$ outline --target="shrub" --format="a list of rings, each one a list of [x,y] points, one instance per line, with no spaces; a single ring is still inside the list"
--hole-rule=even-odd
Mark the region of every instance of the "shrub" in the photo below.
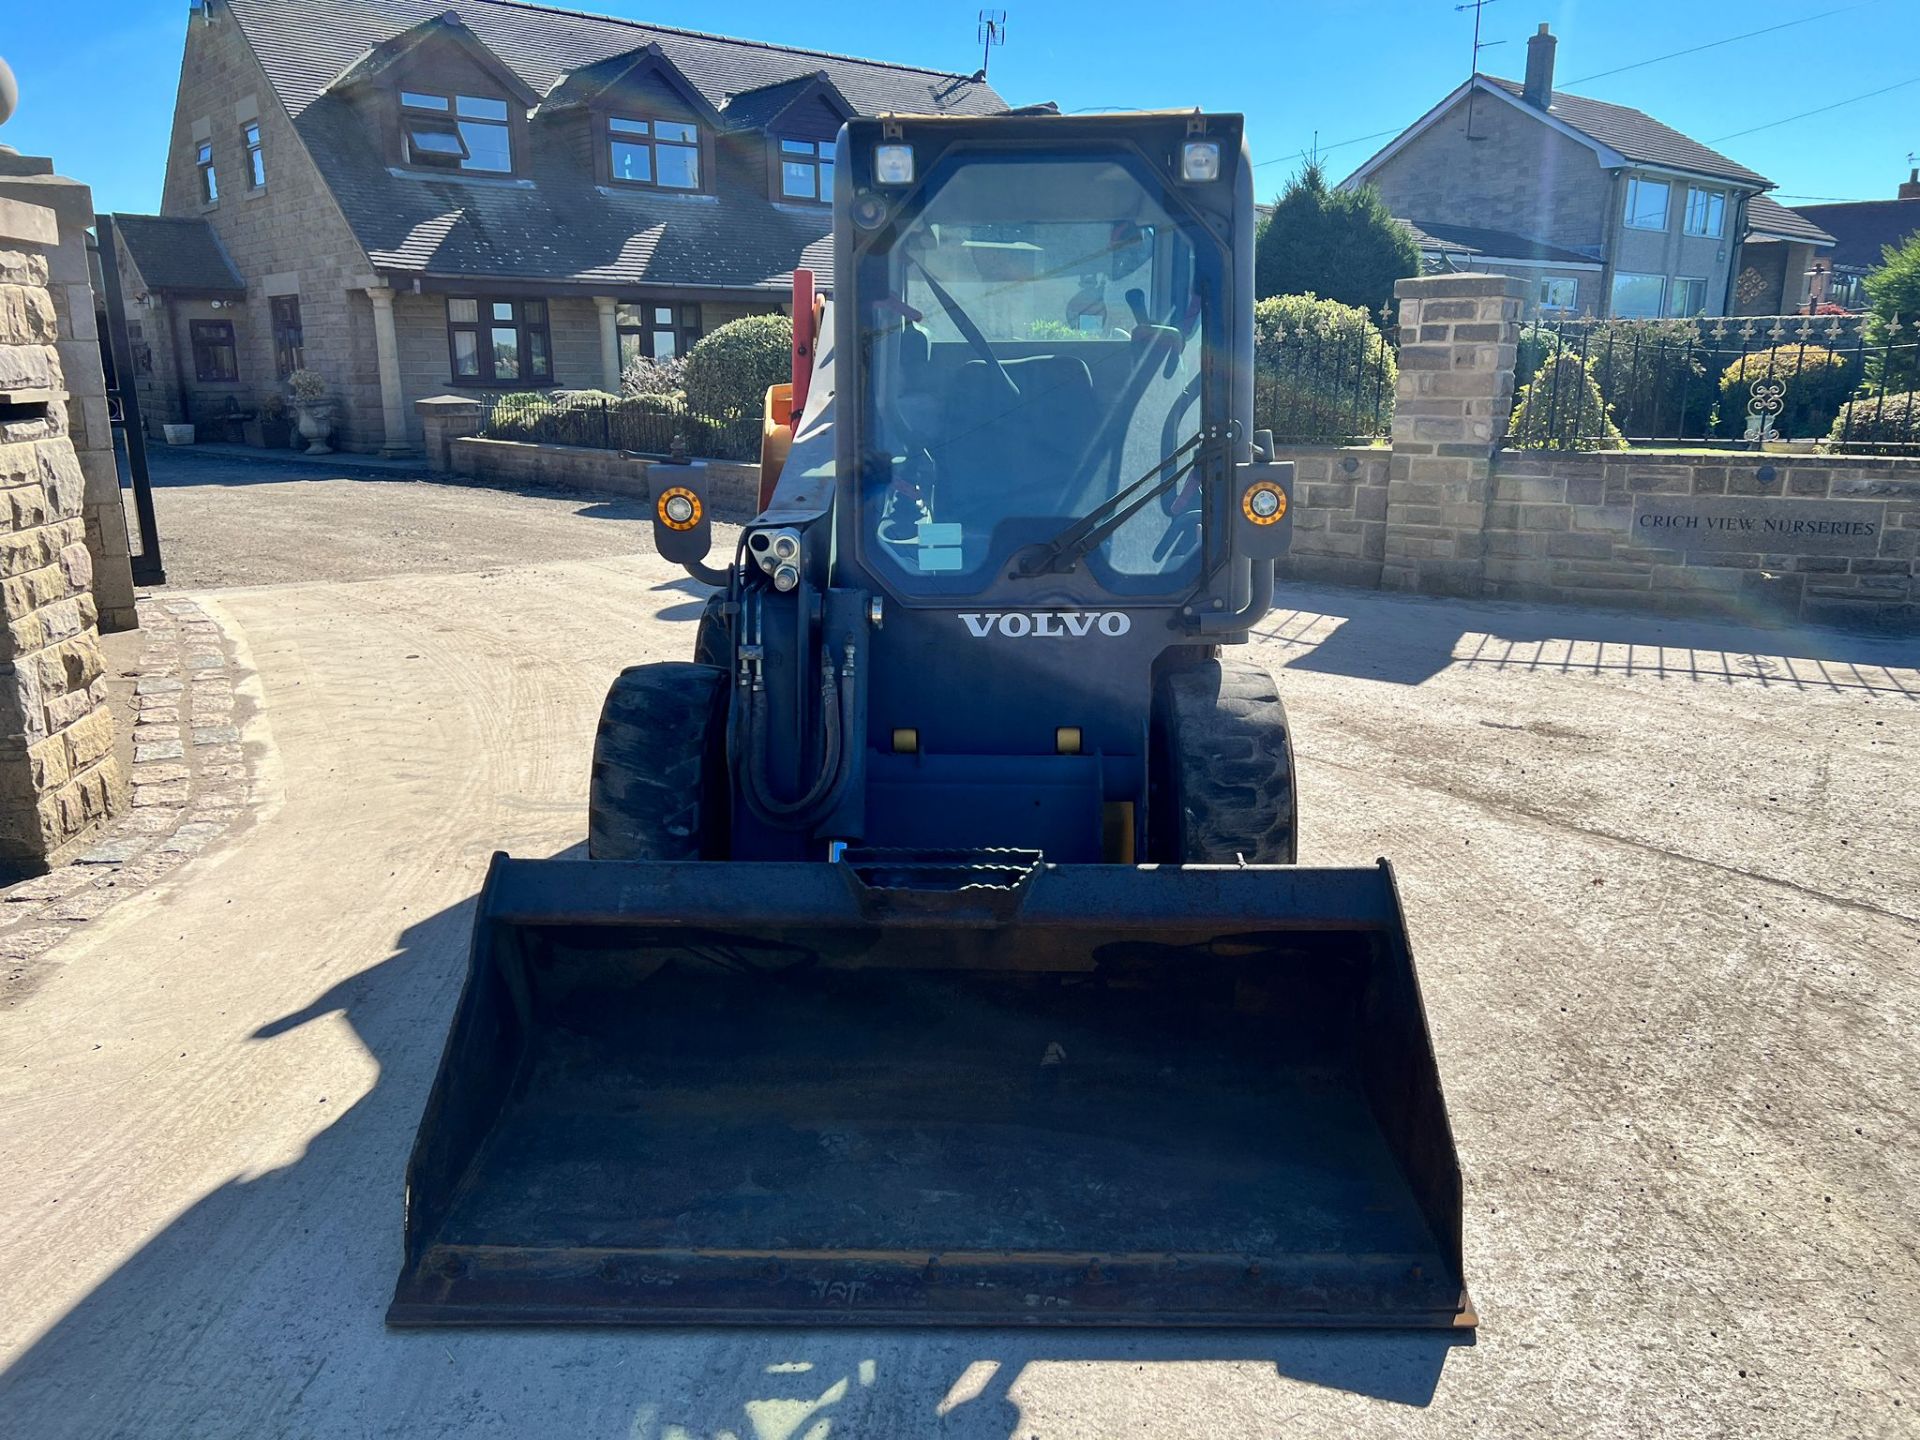
[[[1712,414],[1717,391],[1707,377],[1700,329],[1691,319],[1610,319],[1564,334],[1563,343],[1572,350],[1581,352],[1622,433],[1638,437],[1704,436]]]
[[[1915,344],[1916,321],[1920,321],[1920,232],[1914,233],[1899,246],[1885,247],[1881,265],[1869,273],[1864,282],[1871,309],[1865,334],[1868,345],[1889,347],[1874,357],[1869,371],[1875,386],[1906,392],[1920,384],[1920,345]],[[1897,320],[1901,328],[1897,331],[1892,328]]]
[[[674,396],[685,392],[687,363],[684,357],[656,358],[637,354],[624,368],[621,376],[622,392],[629,397],[648,395]]]
[[[685,369],[685,389],[688,406],[694,411],[718,418],[761,414],[766,389],[791,378],[792,324],[783,314],[744,317],[720,327],[701,339],[688,354]]]
[[[1254,315],[1254,425],[1285,441],[1335,443],[1385,432],[1391,425],[1397,366],[1392,348],[1364,309],[1310,294],[1267,297],[1256,305]]]
[[[1406,227],[1395,221],[1375,190],[1369,186],[1349,191],[1328,189],[1320,166],[1310,161],[1290,183],[1255,237],[1255,284],[1257,296],[1266,297],[1312,293],[1377,313],[1390,301],[1396,281],[1419,273],[1419,248]]]
[[[1515,448],[1588,451],[1626,448],[1626,442],[1602,396],[1589,365],[1574,351],[1566,348],[1544,363],[1521,393],[1511,419],[1509,441]]]
[[[1776,430],[1784,438],[1801,438],[1825,434],[1856,381],[1850,360],[1825,348],[1812,345],[1783,345],[1747,354],[1726,368],[1719,381],[1719,432],[1732,437],[1745,434],[1749,417],[1748,407],[1754,383],[1772,378],[1785,386],[1783,411],[1773,419]]]
[[[1829,432],[1832,441],[1855,445],[1920,446],[1920,389],[1854,399],[1841,407]]]
[[[1545,362],[1559,352],[1561,341],[1557,331],[1538,324],[1527,324],[1520,329],[1514,373],[1518,376],[1533,377]]]

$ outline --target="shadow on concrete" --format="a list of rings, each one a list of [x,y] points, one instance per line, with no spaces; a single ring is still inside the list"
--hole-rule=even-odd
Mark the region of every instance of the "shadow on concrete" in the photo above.
[[[1018,1378],[1033,1367],[1105,1365],[1129,1386],[1155,1366],[1225,1361],[1253,1403],[1282,1381],[1297,1381],[1418,1407],[1433,1399],[1449,1345],[1447,1336],[1343,1333],[653,1329],[387,1331],[382,1316],[400,1265],[403,1172],[464,972],[474,904],[471,898],[402,930],[391,956],[252,1031],[252,1043],[272,1046],[314,1024],[347,1024],[378,1065],[377,1079],[284,1167],[234,1178],[191,1204],[55,1323],[0,1376],[0,1430],[41,1440],[98,1435],[601,1435],[670,1440],[725,1436],[940,1435],[1005,1438],[1019,1423]],[[322,1096],[262,1096],[267,1145],[287,1126],[291,1106],[323,1105]],[[267,941],[260,964],[312,963]],[[1154,1408],[1177,1407],[1179,1378],[1165,1377]]]
[[[1920,636],[1880,636],[1805,627],[1770,627],[1733,620],[1692,619],[1564,606],[1432,599],[1289,583],[1279,588],[1273,611],[1254,628],[1256,636],[1284,651],[1283,667],[1412,686],[1450,669],[1520,673],[1614,675],[1716,684],[1753,683],[1787,689],[1885,695],[1920,701]]]

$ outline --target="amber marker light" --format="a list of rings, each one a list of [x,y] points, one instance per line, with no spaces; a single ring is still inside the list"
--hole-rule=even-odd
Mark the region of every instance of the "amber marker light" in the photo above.
[[[676,531],[686,531],[692,529],[699,521],[701,514],[700,500],[693,492],[685,488],[675,487],[664,492],[658,501],[657,510],[661,523]]]
[[[1284,517],[1287,507],[1287,498],[1284,490],[1278,485],[1268,482],[1257,482],[1243,493],[1243,512],[1252,523],[1263,526],[1274,524]]]

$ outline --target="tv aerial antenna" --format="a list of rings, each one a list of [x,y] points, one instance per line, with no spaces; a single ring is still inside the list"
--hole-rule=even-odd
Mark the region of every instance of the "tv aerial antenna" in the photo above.
[[[1504,44],[1504,40],[1482,42],[1481,37],[1483,12],[1486,6],[1498,0],[1466,0],[1466,3],[1454,4],[1455,13],[1471,10],[1474,15],[1474,25],[1470,69],[1470,82],[1478,73],[1478,60],[1482,50]],[[1489,137],[1475,136],[1473,128],[1475,89],[1469,89],[1465,137],[1470,141],[1483,140]]]
[[[1006,10],[981,9],[978,14],[977,38],[983,48],[983,57],[979,77],[984,81],[987,75],[992,49],[1004,45],[1006,36],[1007,14]]]

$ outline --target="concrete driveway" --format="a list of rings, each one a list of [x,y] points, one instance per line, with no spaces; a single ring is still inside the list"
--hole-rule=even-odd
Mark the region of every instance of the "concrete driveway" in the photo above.
[[[0,1427],[16,1436],[607,1436],[653,1440],[1220,1435],[1889,1436],[1920,1433],[1920,1144],[1913,1113],[1920,1082],[1920,645],[1289,588],[1259,645],[1280,674],[1298,732],[1306,860],[1396,861],[1467,1181],[1466,1257],[1484,1328],[1473,1348],[1398,1336],[880,1331],[386,1332],[380,1319],[399,1261],[401,1175],[464,967],[471,902],[490,851],[554,855],[581,841],[590,730],[604,687],[623,663],[690,652],[690,588],[646,552],[490,568],[449,552],[439,571],[195,591],[257,670],[264,702],[247,735],[269,792],[255,824],[83,929],[0,1025]],[[310,479],[348,517],[355,486],[376,483],[416,515],[494,503],[447,487]],[[576,515],[589,502],[519,497]]]

